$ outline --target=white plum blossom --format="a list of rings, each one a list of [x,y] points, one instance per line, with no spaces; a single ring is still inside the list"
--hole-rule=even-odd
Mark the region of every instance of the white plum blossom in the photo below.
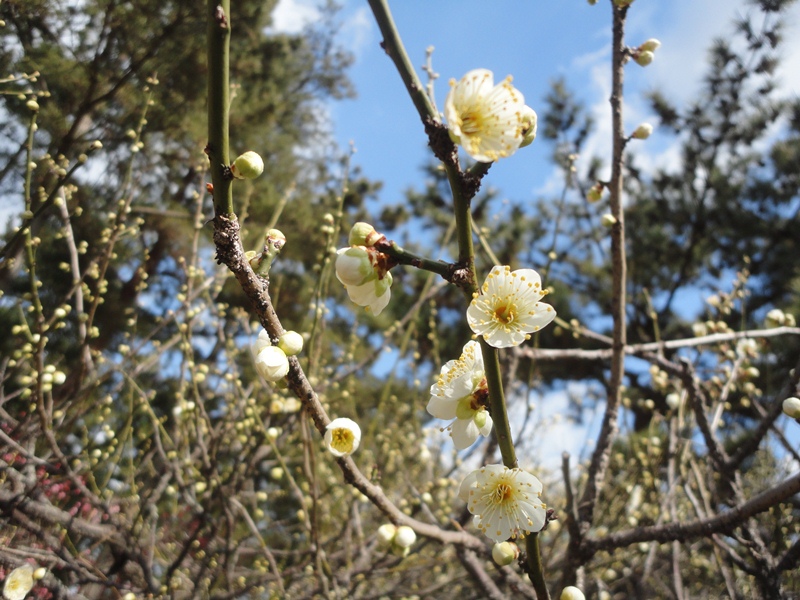
[[[492,72],[485,69],[476,69],[470,71],[458,81],[450,80],[451,87],[445,102],[444,113],[451,136],[474,159],[481,162],[492,162],[511,155],[519,148],[527,135],[532,142],[531,131],[535,136],[536,118],[535,113],[525,105],[523,95],[512,85],[510,76],[495,86]]]
[[[437,381],[430,389],[431,397],[426,410],[436,418],[454,421],[448,428],[457,450],[465,449],[474,443],[479,435],[489,436],[493,423],[484,405],[488,396],[488,392],[480,346],[476,341],[470,341],[464,346],[461,356],[456,360],[448,361],[442,368]]]
[[[470,327],[475,334],[483,337],[489,345],[498,348],[517,346],[530,337],[530,333],[537,331],[551,322],[556,317],[556,311],[548,304],[539,302],[547,293],[541,289],[541,279],[537,272],[531,269],[522,269],[513,271],[507,266],[495,266],[488,276],[479,293],[475,294],[467,312],[467,319]]]
[[[386,263],[386,256],[374,249],[362,246],[353,246],[338,250],[335,265],[336,276],[345,287],[351,301],[358,305],[366,308],[375,315],[380,314],[389,302],[391,295],[392,276]]]
[[[11,571],[6,578],[3,589],[3,595],[6,600],[23,600],[32,589],[35,582],[34,575],[36,568],[29,564],[24,564]]]
[[[468,510],[474,515],[473,523],[487,536],[497,543],[511,538],[523,537],[527,533],[540,531],[544,526],[546,518],[546,505],[539,500],[543,487],[537,478],[521,469],[515,468],[511,469],[499,464],[485,466],[469,474],[462,483],[459,492],[459,497],[467,503]]]
[[[336,418],[326,428],[324,439],[326,447],[334,456],[339,457],[349,455],[356,451],[359,446],[361,437],[361,430],[358,424],[348,418]]]

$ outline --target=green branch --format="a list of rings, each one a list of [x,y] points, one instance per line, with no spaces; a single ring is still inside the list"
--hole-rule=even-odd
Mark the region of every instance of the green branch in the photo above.
[[[230,217],[233,213],[232,182],[227,168],[230,163],[229,140],[229,52],[231,28],[230,23],[230,0],[208,0],[207,8],[208,80],[208,143],[206,150],[210,163],[210,169],[212,181],[215,216],[224,215]]]

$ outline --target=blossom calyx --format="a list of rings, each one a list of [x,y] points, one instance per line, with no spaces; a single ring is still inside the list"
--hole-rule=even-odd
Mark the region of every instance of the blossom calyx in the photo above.
[[[264,169],[264,162],[260,155],[253,151],[247,151],[236,158],[230,168],[232,176],[237,179],[252,179],[256,178],[262,174]]]
[[[519,147],[522,148],[528,146],[535,140],[537,132],[537,122],[538,120],[536,112],[531,108],[525,104],[520,111],[520,116],[522,139]]]

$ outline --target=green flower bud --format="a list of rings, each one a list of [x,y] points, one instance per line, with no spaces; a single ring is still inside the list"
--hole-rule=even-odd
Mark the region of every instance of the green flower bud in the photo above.
[[[478,429],[482,429],[486,424],[488,416],[487,412],[485,410],[481,410],[476,412],[473,418],[473,421],[478,428]]]
[[[605,187],[602,182],[598,182],[590,188],[587,194],[586,198],[589,203],[594,203],[599,201],[602,197],[603,192]]]
[[[530,145],[535,139],[537,131],[537,114],[533,109],[526,105],[523,108],[520,114],[521,127],[521,131],[523,138],[520,148]]]
[[[610,213],[607,213],[601,216],[601,222],[604,227],[611,227],[617,223],[617,219]]]
[[[378,241],[385,236],[377,232],[371,224],[363,222],[357,222],[351,229],[349,236],[349,244],[352,246],[360,246],[371,247]]]
[[[234,178],[241,179],[253,179],[261,175],[264,169],[264,163],[262,158],[255,151],[248,151],[238,156],[231,166],[231,172]]]

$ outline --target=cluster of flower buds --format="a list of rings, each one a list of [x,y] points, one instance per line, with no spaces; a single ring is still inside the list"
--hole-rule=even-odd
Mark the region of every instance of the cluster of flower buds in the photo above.
[[[416,535],[413,529],[408,526],[402,526],[398,527],[389,523],[379,527],[377,531],[377,538],[380,546],[391,549],[396,554],[404,557],[408,555],[411,547],[416,540]]]
[[[268,333],[262,329],[252,347],[252,352],[254,357],[256,369],[261,376],[268,382],[276,382],[283,379],[288,373],[289,369],[288,356],[292,356],[301,352],[303,347],[303,336],[294,331],[288,331],[281,335],[277,345],[272,345]]]
[[[386,237],[379,233],[368,223],[359,222],[355,224],[351,230],[349,238],[350,247],[338,250],[335,265],[336,276],[345,287],[351,301],[366,308],[375,315],[379,315],[388,304],[391,294],[392,275],[389,271],[392,265],[388,256],[377,250],[373,245]]]
[[[636,63],[643,67],[648,65],[653,62],[655,52],[661,45],[660,41],[654,38],[651,38],[636,48],[632,49],[631,56]]]

